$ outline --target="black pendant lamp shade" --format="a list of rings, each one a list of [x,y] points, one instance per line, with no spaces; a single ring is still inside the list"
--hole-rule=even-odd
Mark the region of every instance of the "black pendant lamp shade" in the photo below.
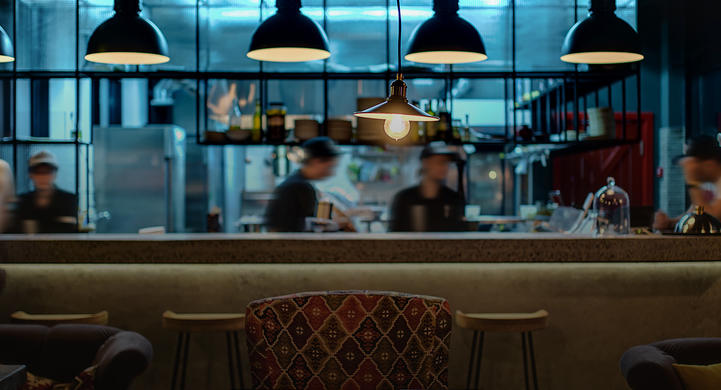
[[[459,0],[433,0],[434,15],[415,29],[410,38],[409,49],[404,59],[415,62],[441,64],[465,63],[483,61],[488,59],[484,44],[480,35],[473,25],[458,15],[459,5]]]
[[[409,134],[410,126],[410,121],[439,121],[438,117],[432,116],[415,106],[409,103],[406,97],[407,87],[402,75],[401,47],[402,25],[400,0],[396,0],[398,15],[398,71],[396,79],[391,84],[391,91],[390,95],[384,102],[359,112],[353,113],[356,117],[372,119],[378,119],[385,120],[384,125],[384,131],[390,137],[396,140],[400,140]]]
[[[354,114],[357,117],[373,119],[383,119],[388,120],[395,116],[404,121],[438,121],[439,118],[429,115],[421,109],[409,103],[406,97],[406,93],[407,87],[400,74],[396,78],[391,84],[391,94],[384,102]]]
[[[322,28],[314,21],[300,12],[301,0],[276,0],[277,12],[265,21],[257,28],[252,37],[249,50],[247,54],[249,58],[261,61],[284,62],[298,62],[320,60],[330,57],[328,39]]]
[[[89,39],[85,59],[92,62],[115,64],[123,64],[136,65],[165,63],[169,61],[167,41],[157,26],[140,15],[140,0],[115,0],[115,15],[98,26]]]
[[[10,38],[2,27],[0,27],[0,63],[11,62],[15,60],[13,47],[12,42]]]
[[[640,42],[638,34],[629,24],[615,15],[616,5],[615,0],[591,0],[589,14],[587,18],[575,24],[568,32],[563,43],[561,60],[570,63],[597,64],[615,64],[641,61],[644,57],[641,53]]]

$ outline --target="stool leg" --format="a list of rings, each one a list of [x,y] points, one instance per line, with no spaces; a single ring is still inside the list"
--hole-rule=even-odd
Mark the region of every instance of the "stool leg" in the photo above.
[[[173,371],[171,385],[171,390],[175,390],[177,381],[178,371],[181,359],[181,352],[183,348],[184,335],[182,332],[178,334],[178,338],[175,357],[173,367]]]
[[[525,384],[525,388],[526,390],[530,390],[529,384],[528,369],[527,355],[526,348],[526,334],[524,331],[522,334],[521,332],[522,342],[523,362],[524,374]]]
[[[479,339],[477,353],[477,364],[475,380],[475,390],[481,389],[479,385],[481,368],[484,339],[484,332],[480,330],[479,335]]]
[[[238,330],[233,333],[235,347],[237,367],[238,368],[239,390],[242,390],[244,387],[243,369],[241,355],[241,351],[239,341],[240,336]]]
[[[538,390],[538,384],[536,367],[535,358],[534,348],[533,345],[532,332],[528,332],[527,335],[528,339],[530,356],[532,373],[534,386],[534,390]]]
[[[473,334],[472,343],[469,362],[467,377],[466,389],[471,389],[470,384],[473,371],[473,365],[476,351],[476,347],[478,332],[474,331]]]
[[[235,372],[233,358],[233,350],[231,344],[232,344],[231,339],[231,332],[225,332],[226,339],[226,343],[228,358],[229,369],[230,385],[230,389],[233,390],[235,389]]]
[[[185,381],[186,377],[187,363],[189,351],[189,347],[190,333],[185,333],[185,340],[184,345],[183,360],[181,374],[180,390],[184,390],[185,388]]]

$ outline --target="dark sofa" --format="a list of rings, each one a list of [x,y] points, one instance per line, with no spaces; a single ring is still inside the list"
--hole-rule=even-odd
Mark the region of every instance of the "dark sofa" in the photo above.
[[[680,339],[673,339],[656,342],[651,344],[632,347],[623,354],[620,363],[621,370],[630,388],[634,390],[684,390],[682,383],[672,366],[672,363],[696,365],[707,365],[721,363],[721,338],[684,338]]]
[[[147,368],[151,360],[153,352],[150,342],[140,334],[106,326],[70,324],[49,327],[38,325],[22,325],[0,324],[0,364],[24,364],[28,366],[28,371],[36,375],[64,382],[69,382],[85,369],[96,364],[95,388],[99,390],[127,390],[133,380]]]

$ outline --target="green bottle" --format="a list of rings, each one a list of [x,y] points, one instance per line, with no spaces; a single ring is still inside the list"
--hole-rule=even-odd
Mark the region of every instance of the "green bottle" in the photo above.
[[[254,142],[261,142],[262,138],[262,111],[260,102],[256,101],[255,111],[253,117],[252,140]]]

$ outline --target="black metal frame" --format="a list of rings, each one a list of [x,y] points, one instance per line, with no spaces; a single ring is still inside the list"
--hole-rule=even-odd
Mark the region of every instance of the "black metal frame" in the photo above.
[[[239,341],[239,331],[229,331],[225,333],[229,370],[230,390],[240,390],[245,388],[240,344]],[[171,383],[171,390],[175,390],[177,386],[181,390],[185,390],[185,385],[187,370],[187,364],[189,353],[190,336],[191,332],[178,332],[178,339],[173,367],[173,371]],[[238,381],[236,381],[236,372]],[[177,372],[180,368],[180,373]]]
[[[473,389],[479,390],[483,347],[484,342],[485,332],[481,331],[474,331],[473,336],[467,376],[466,389],[471,389],[471,380],[474,379],[474,385]],[[525,389],[530,390],[528,361],[530,360],[530,366],[533,383],[533,389],[538,390],[538,383],[534,349],[533,344],[532,332],[521,332],[523,360],[524,376]],[[476,364],[474,371],[474,360]]]
[[[207,91],[207,81],[212,79],[257,80],[259,84],[259,98],[264,111],[267,106],[267,84],[269,80],[318,80],[323,82],[323,118],[327,120],[329,109],[329,80],[384,80],[388,86],[393,74],[391,57],[390,0],[386,0],[386,70],[379,72],[351,72],[347,73],[329,72],[325,61],[322,72],[266,72],[263,63],[259,63],[257,72],[223,72],[201,71],[200,40],[200,0],[195,0],[195,71],[140,71],[138,66],[132,71],[97,72],[80,70],[80,0],[75,0],[75,71],[17,71],[17,62],[13,63],[11,71],[0,71],[0,79],[10,79],[12,95],[12,126],[10,138],[0,139],[0,144],[13,144],[13,170],[17,177],[18,144],[71,144],[75,146],[75,192],[79,194],[81,172],[80,147],[88,147],[80,138],[77,130],[73,140],[59,141],[33,141],[17,139],[16,88],[18,79],[74,78],[76,82],[76,131],[80,124],[80,82],[81,78],[98,79],[117,79],[130,78],[161,79],[165,78],[195,80],[198,93],[196,100],[196,143],[203,145],[213,145],[204,141],[201,136],[202,120],[208,121],[201,95],[204,87]],[[453,97],[447,94],[457,79],[503,79],[505,101],[510,97],[514,105],[518,102],[517,81],[523,79],[561,79],[560,93],[555,94],[555,104],[559,113],[572,103],[576,131],[579,127],[579,83],[586,80],[598,86],[611,88],[611,84],[621,81],[623,92],[623,126],[624,140],[593,142],[579,142],[577,130],[575,140],[569,140],[564,136],[560,143],[578,144],[577,148],[596,148],[637,141],[626,139],[626,78],[636,75],[636,79],[639,138],[641,113],[640,70],[579,72],[577,65],[573,70],[529,72],[518,72],[516,64],[516,12],[519,4],[514,0],[510,0],[509,6],[511,13],[512,71],[469,72],[455,71],[451,65],[446,72],[409,70],[404,72],[405,79],[422,78],[444,80],[447,102],[450,107],[453,103]],[[526,143],[518,139],[517,111],[527,108],[522,105],[505,116],[505,137],[503,142],[474,142],[477,151],[502,151],[509,145],[513,146]],[[550,98],[540,103],[539,114],[545,112],[546,130],[551,129],[554,102]],[[12,0],[13,23],[12,38],[15,44],[17,33],[17,0]],[[558,131],[568,128],[565,114],[557,116],[555,126]],[[86,176],[89,176],[90,154],[86,153]],[[574,0],[574,19],[578,21],[578,1]],[[260,1],[259,21],[263,20],[264,1]],[[587,91],[583,98],[585,108],[588,93],[597,93],[597,89]],[[327,28],[327,18],[323,16],[323,27]],[[323,8],[328,9],[327,0],[323,0]],[[90,200],[88,187],[87,192],[88,209]],[[511,97],[508,91],[509,83],[512,90]],[[203,93],[204,100],[208,93]]]

